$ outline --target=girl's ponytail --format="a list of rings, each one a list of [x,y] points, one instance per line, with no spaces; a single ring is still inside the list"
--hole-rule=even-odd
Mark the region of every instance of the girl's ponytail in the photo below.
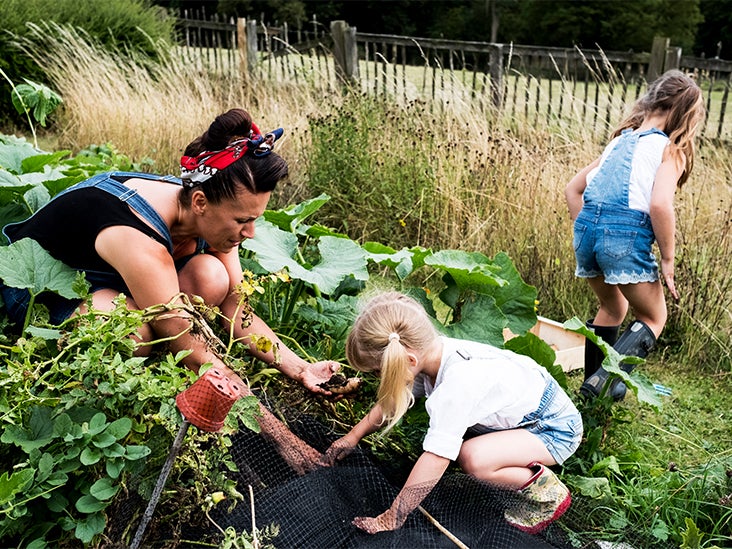
[[[346,342],[346,355],[351,366],[361,371],[369,372],[373,371],[380,372],[380,383],[378,391],[378,401],[382,409],[387,430],[393,427],[414,402],[412,391],[414,378],[410,368],[410,353],[418,352],[428,347],[439,335],[425,309],[415,300],[397,292],[386,292],[370,300],[356,320]]]

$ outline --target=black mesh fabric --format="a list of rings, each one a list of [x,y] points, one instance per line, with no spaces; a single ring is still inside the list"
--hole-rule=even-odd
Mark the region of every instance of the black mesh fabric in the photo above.
[[[232,526],[237,532],[252,532],[252,506],[248,496],[248,487],[252,486],[256,527],[261,531],[271,524],[280,527],[277,536],[267,541],[279,549],[379,548],[420,549],[465,547],[499,549],[579,548],[596,549],[611,547],[634,549],[674,547],[657,540],[645,540],[630,527],[624,539],[607,542],[596,542],[602,535],[602,523],[611,521],[612,511],[596,500],[572,493],[572,504],[564,515],[539,534],[530,535],[508,524],[504,518],[504,510],[522,504],[515,491],[498,489],[464,474],[458,468],[450,468],[420,506],[442,527],[437,526],[419,509],[411,513],[401,529],[370,535],[355,527],[351,522],[355,516],[377,516],[391,505],[412,465],[398,465],[380,462],[363,445],[333,467],[319,467],[304,475],[295,473],[270,440],[243,427],[232,439],[230,454],[239,471],[232,474],[246,499],[232,508],[224,503],[214,508],[208,515],[222,530]],[[192,517],[177,536],[180,540],[171,546],[170,531],[156,524],[147,534],[143,547],[199,547],[201,543],[215,544],[221,537],[220,530],[204,517]],[[291,431],[319,452],[325,451],[340,435],[312,416],[278,405],[275,414],[284,418]],[[171,512],[171,501],[166,501],[158,515]],[[595,527],[589,529],[590,516]]]

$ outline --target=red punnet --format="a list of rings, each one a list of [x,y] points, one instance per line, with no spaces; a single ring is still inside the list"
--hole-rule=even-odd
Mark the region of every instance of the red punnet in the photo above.
[[[232,379],[216,368],[210,368],[186,390],[178,394],[176,398],[176,403],[184,418],[203,431],[215,432],[221,429],[228,413],[233,405],[242,395],[242,386],[240,381]]]

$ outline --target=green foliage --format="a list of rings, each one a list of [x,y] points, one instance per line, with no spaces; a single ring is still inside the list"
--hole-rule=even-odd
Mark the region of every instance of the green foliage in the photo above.
[[[0,247],[0,278],[5,284],[17,288],[28,289],[30,296],[28,312],[21,333],[28,328],[36,299],[40,294],[46,291],[51,291],[69,299],[73,299],[85,296],[88,287],[82,274],[57,261],[35,241],[25,238],[13,243],[8,246]]]
[[[18,47],[18,40],[28,32],[27,23],[38,23],[49,21],[82,29],[91,37],[109,47],[123,49],[127,47],[154,56],[157,52],[154,44],[162,39],[170,43],[174,43],[174,19],[168,16],[163,9],[152,5],[148,0],[116,0],[100,2],[93,0],[57,0],[50,2],[43,0],[4,0],[0,5],[0,18],[3,22],[3,32],[0,36],[0,49],[3,53],[0,66],[12,81],[19,82],[27,79],[47,85],[43,70]],[[0,118],[0,124],[6,124],[12,120],[9,116],[12,112],[10,89],[6,83],[0,83],[0,111],[7,114]]]
[[[61,104],[62,100],[60,96],[43,84],[38,84],[27,79],[24,79],[26,83],[15,86],[12,96],[13,105],[19,114],[24,115],[32,112],[34,119],[43,126],[45,127],[47,118]]]
[[[359,97],[347,99],[345,105],[332,114],[314,118],[309,121],[310,145],[307,150],[308,172],[308,187],[313,195],[326,194],[335,200],[321,211],[323,222],[351,235],[360,234],[367,240],[378,236],[387,244],[398,247],[411,245],[425,239],[432,221],[429,206],[436,185],[426,152],[420,147],[411,147],[408,159],[391,151],[417,142],[428,134],[433,137],[434,128],[426,127],[430,120],[412,113],[420,107],[411,105],[405,110],[379,100]],[[385,140],[382,129],[385,119],[399,128],[402,140],[393,144]],[[359,215],[344,217],[343,203]],[[426,106],[419,113],[426,116]],[[442,154],[436,149],[433,154]]]
[[[54,196],[67,188],[96,174],[108,171],[143,171],[146,165],[132,163],[128,157],[118,152],[111,144],[101,145],[92,145],[82,150],[75,156],[71,156],[71,151],[64,150],[50,153],[41,150],[29,143],[25,139],[0,134],[0,228],[12,222],[24,220],[44,205]],[[6,242],[4,235],[1,239]]]

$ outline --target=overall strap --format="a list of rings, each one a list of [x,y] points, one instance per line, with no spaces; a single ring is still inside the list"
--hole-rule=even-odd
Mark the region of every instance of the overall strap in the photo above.
[[[155,209],[142,197],[138,194],[137,190],[130,188],[113,178],[116,177],[137,178],[181,184],[180,180],[171,176],[161,177],[148,174],[129,172],[111,172],[96,176],[75,185],[65,190],[62,194],[83,188],[98,188],[116,197],[121,201],[126,203],[147,221],[165,238],[168,251],[172,256],[173,252],[172,238],[165,222]]]

